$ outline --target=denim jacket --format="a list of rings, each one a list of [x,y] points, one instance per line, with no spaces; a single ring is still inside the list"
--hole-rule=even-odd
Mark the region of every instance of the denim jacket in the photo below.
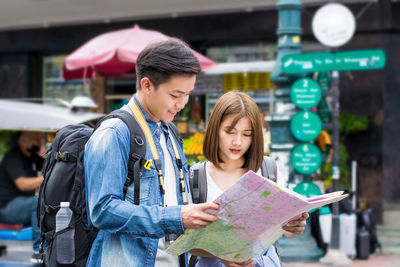
[[[126,199],[123,198],[123,188],[127,175],[127,166],[130,147],[130,135],[128,127],[121,120],[114,118],[103,122],[91,137],[86,145],[84,157],[85,179],[85,187],[89,220],[92,225],[100,229],[91,249],[88,261],[86,266],[154,266],[159,239],[170,234],[183,234],[185,230],[182,223],[181,214],[182,197],[179,187],[179,173],[176,171],[178,206],[163,207],[163,197],[160,191],[158,175],[153,165],[149,171],[142,166],[140,174],[140,205],[133,205],[134,184],[130,185],[127,190]],[[153,121],[149,117],[134,97],[147,121],[161,159],[163,174],[165,167],[163,153],[160,143],[161,130],[166,133],[167,147],[172,157],[175,168],[177,170],[174,151],[168,136],[168,123],[162,123],[161,128]],[[183,151],[178,147],[183,166],[186,189],[186,195],[190,201],[190,195],[187,176],[188,168]],[[151,149],[147,143],[145,159],[152,159]],[[124,106],[123,109],[130,111],[129,106]]]

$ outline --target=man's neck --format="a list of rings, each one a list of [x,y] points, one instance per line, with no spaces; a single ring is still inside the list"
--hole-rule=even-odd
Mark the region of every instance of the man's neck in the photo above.
[[[160,122],[160,120],[156,119],[153,115],[147,104],[147,102],[143,93],[141,90],[138,90],[135,95],[139,103],[146,113],[150,118],[152,120],[156,122]]]

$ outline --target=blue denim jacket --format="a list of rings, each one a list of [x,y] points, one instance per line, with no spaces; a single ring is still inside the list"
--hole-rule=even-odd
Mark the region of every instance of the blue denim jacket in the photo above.
[[[128,128],[120,119],[108,119],[100,127],[91,137],[86,145],[84,159],[87,204],[89,217],[89,221],[100,230],[93,244],[86,266],[154,266],[159,238],[172,234],[184,234],[184,229],[181,217],[181,206],[173,206],[163,207],[163,197],[160,191],[158,176],[153,165],[150,170],[141,167],[140,186],[140,205],[133,205],[134,184],[128,187],[125,201],[123,197],[123,188],[127,175],[127,166],[130,147],[130,136]],[[166,133],[167,147],[173,159],[175,169],[177,169],[173,148],[168,136],[168,123],[162,123],[161,128],[155,122],[150,119],[138,102],[135,97],[136,101],[143,112],[153,136],[157,149],[161,153],[162,169],[164,174],[163,151],[159,143],[161,130]],[[187,175],[187,165],[183,151],[178,147],[182,161],[186,187],[186,195],[190,201],[190,196]],[[178,204],[182,205],[182,197],[179,187],[179,175],[176,171]],[[152,159],[151,148],[147,145],[145,159]],[[124,105],[123,109],[130,111],[129,107]]]

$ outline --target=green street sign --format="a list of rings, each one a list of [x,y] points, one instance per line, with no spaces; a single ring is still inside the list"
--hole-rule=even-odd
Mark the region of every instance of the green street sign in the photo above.
[[[318,170],[321,164],[322,160],[322,156],[320,151],[318,147],[312,144],[306,143],[295,146],[291,153],[290,160],[294,169],[298,172],[302,174],[311,174],[317,170]]]
[[[328,104],[326,100],[324,99],[322,99],[319,103],[317,107],[317,114],[318,114],[320,118],[323,123],[328,123],[331,117],[331,112]]]
[[[303,74],[313,72],[320,72],[337,70],[338,71],[346,71],[369,70],[380,69],[384,67],[386,63],[386,59],[385,52],[381,49],[373,49],[371,50],[361,50],[345,51],[333,53],[326,52],[297,54],[285,55],[282,59],[282,69],[285,74]]]
[[[304,109],[308,109],[316,106],[320,102],[322,95],[321,89],[317,82],[312,79],[308,78],[301,78],[296,81],[291,87],[290,96],[291,100],[297,108]]]
[[[337,69],[335,69],[339,71],[360,70],[367,70],[380,69],[384,67],[386,63],[386,59],[384,50],[379,49],[373,50],[362,50],[348,51],[338,52],[336,55],[336,63]]]
[[[311,111],[302,111],[297,113],[292,117],[290,125],[291,133],[297,140],[305,142],[312,141],[318,137],[322,129],[322,124],[321,120],[318,115]]]
[[[326,72],[320,72],[319,74],[318,72],[317,82],[320,86],[323,92],[329,91],[330,87],[330,83],[329,74]]]

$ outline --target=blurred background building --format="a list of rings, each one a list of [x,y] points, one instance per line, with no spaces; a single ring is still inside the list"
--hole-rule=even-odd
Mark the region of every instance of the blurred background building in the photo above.
[[[201,120],[205,122],[216,98],[224,90],[236,89],[253,91],[264,114],[274,113],[270,91],[275,87],[268,80],[277,52],[277,19],[276,0],[221,1],[211,0],[179,0],[157,1],[121,0],[106,1],[90,0],[55,0],[3,0],[0,6],[0,98],[26,98],[39,97],[49,101],[55,98],[71,101],[74,96],[87,95],[94,99],[100,112],[108,112],[118,107],[134,92],[135,85],[134,74],[106,79],[99,76],[89,83],[90,89],[80,80],[65,82],[61,73],[65,57],[88,40],[102,33],[131,27],[138,23],[141,28],[156,30],[168,35],[181,38],[190,44],[192,48],[219,63],[231,63],[222,64],[208,74],[200,76],[196,85],[195,96],[190,100],[191,107],[201,105]],[[342,111],[368,118],[368,129],[355,135],[346,136],[345,143],[348,150],[348,158],[359,163],[359,201],[368,207],[374,207],[380,223],[393,223],[400,217],[400,167],[396,151],[400,151],[400,140],[396,138],[400,128],[400,76],[397,72],[400,68],[400,3],[396,0],[347,0],[339,1],[351,9],[356,16],[356,34],[341,50],[380,48],[386,51],[387,64],[384,70],[342,73],[340,87],[341,91],[340,106]],[[303,52],[329,51],[317,42],[311,31],[311,19],[317,8],[329,1],[303,0],[302,23],[303,32],[302,39]],[[261,72],[254,63],[245,62],[261,61]],[[258,79],[263,86],[248,83]],[[247,80],[247,72],[257,73]]]

